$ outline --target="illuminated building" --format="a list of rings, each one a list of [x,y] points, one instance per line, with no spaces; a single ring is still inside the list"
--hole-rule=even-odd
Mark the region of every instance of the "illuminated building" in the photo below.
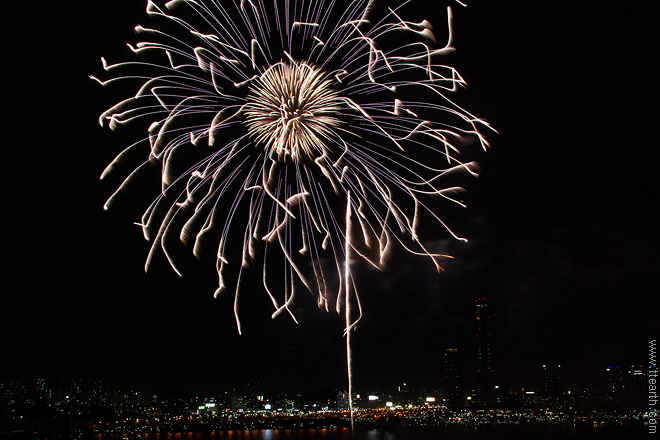
[[[491,327],[489,307],[489,300],[486,298],[478,298],[475,302],[476,332],[476,372],[474,380],[474,399],[477,406],[484,407],[492,407],[495,402],[494,395],[494,377],[492,356]]]
[[[562,385],[561,387],[560,372],[561,366],[557,364],[545,364],[541,367],[543,368],[544,382],[544,397],[547,408],[551,410],[559,410],[561,407]]]
[[[349,399],[348,392],[344,391],[340,391],[337,393],[336,402],[336,408],[339,410],[348,410],[349,408]]]
[[[560,370],[561,366],[557,364],[543,364],[544,378],[544,387],[545,395],[555,397],[561,394],[562,390],[560,378]]]
[[[244,412],[246,409],[246,405],[245,398],[244,396],[232,395],[230,399],[231,404],[231,410],[236,411]]]
[[[629,367],[617,366],[606,366],[606,395],[607,407],[610,409],[633,410],[642,410],[645,406],[645,391],[648,386],[648,380],[644,371],[643,365],[630,365]]]
[[[405,382],[397,387],[396,395],[396,399],[398,404],[404,406],[412,404],[414,400],[410,389]]]
[[[607,366],[606,371],[606,376],[607,386],[606,395],[608,402],[612,402],[616,401],[618,397],[623,393],[624,386],[623,381],[623,373],[624,369],[619,366]]]
[[[463,404],[462,390],[460,372],[460,363],[459,352],[457,348],[446,348],[444,355],[444,381],[446,405],[450,410],[458,410],[462,408]]]
[[[58,387],[56,396],[58,401],[63,403],[67,403],[76,402],[82,401],[82,395],[81,380],[67,379],[61,381]]]

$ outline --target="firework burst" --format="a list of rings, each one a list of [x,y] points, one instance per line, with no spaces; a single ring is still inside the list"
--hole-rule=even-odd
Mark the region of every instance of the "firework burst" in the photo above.
[[[360,318],[361,309],[351,270],[351,259],[359,258],[380,269],[394,246],[428,257],[438,267],[447,255],[427,250],[418,236],[419,219],[426,215],[456,238],[435,211],[433,199],[443,198],[462,204],[457,198],[462,189],[449,184],[452,173],[476,173],[476,163],[462,161],[460,149],[470,142],[488,146],[481,132],[489,127],[486,122],[470,114],[447,97],[465,82],[455,69],[439,61],[452,50],[452,10],[447,7],[448,43],[439,46],[429,21],[413,22],[400,18],[409,1],[392,8],[369,0],[337,1],[290,0],[174,0],[164,3],[148,0],[146,10],[156,27],[136,26],[136,33],[145,39],[129,47],[136,54],[136,61],[102,65],[112,78],[98,81],[106,87],[116,82],[134,83],[135,93],[101,114],[100,123],[113,129],[130,122],[143,123],[149,134],[119,154],[103,173],[103,177],[134,150],[148,151],[148,157],[106,202],[106,209],[145,166],[160,166],[162,190],[144,214],[139,224],[152,244],[146,267],[160,249],[178,273],[171,243],[180,239],[199,257],[205,244],[215,243],[219,284],[216,295],[233,285],[236,322],[241,330],[238,308],[241,280],[248,266],[261,267],[264,288],[274,304],[274,315],[290,311],[298,288],[304,287],[318,298],[319,306],[345,313],[347,339]],[[269,275],[274,248],[284,264],[283,280]],[[236,268],[234,282],[225,281],[228,266]],[[243,236],[239,249],[231,250],[235,235]]]

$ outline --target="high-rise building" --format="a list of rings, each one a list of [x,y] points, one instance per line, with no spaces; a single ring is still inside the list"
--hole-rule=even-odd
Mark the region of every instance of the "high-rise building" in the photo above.
[[[562,389],[560,373],[561,367],[559,364],[542,364],[544,379],[544,387],[543,400],[547,409],[555,411],[562,409],[563,400],[562,397],[563,390]]]
[[[236,395],[232,395],[230,399],[231,399],[231,410],[234,411],[240,411],[242,412],[246,410],[246,406],[245,397],[243,396]]]
[[[461,380],[461,365],[458,348],[446,348],[444,355],[444,383],[446,404],[449,409],[454,410],[460,410],[463,406],[463,395]]]
[[[406,383],[402,383],[402,384],[398,386],[395,395],[396,402],[400,405],[405,406],[413,403],[414,399],[412,393],[410,389]]]
[[[543,364],[544,380],[544,392],[547,397],[556,397],[562,394],[562,389],[560,377],[560,373],[561,365],[557,364]]]
[[[629,406],[632,410],[642,410],[648,404],[648,400],[649,381],[643,365],[638,364],[636,365],[631,365],[627,370],[626,378],[627,388],[626,396],[628,400]]]
[[[339,391],[337,392],[336,403],[336,409],[339,410],[349,410],[350,406],[349,399],[349,395],[347,391]]]
[[[644,371],[643,365],[630,365],[629,367],[619,366],[606,366],[606,400],[608,408],[620,410],[640,410],[644,408],[646,395],[644,391],[648,385],[648,381]]]
[[[489,300],[486,298],[478,298],[475,302],[476,326],[476,372],[474,380],[474,398],[478,406],[483,407],[491,407],[495,404],[494,387],[494,378],[492,348],[491,319],[489,309]]]
[[[616,402],[620,396],[624,393],[624,369],[621,368],[621,366],[606,366],[606,379],[607,383],[606,396],[608,402]]]

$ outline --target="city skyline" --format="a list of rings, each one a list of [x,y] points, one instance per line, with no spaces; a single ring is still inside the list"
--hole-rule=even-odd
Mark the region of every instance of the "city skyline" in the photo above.
[[[246,384],[243,388],[186,398],[161,396],[136,390],[122,390],[99,381],[61,381],[53,384],[38,380],[31,383],[18,381],[0,382],[0,432],[21,435],[65,435],[73,431],[79,435],[92,434],[99,436],[118,434],[125,436],[193,434],[232,435],[238,430],[272,434],[280,432],[288,438],[292,427],[303,433],[307,430],[349,430],[353,434],[367,431],[371,433],[419,428],[438,430],[446,434],[477,429],[487,432],[491,429],[530,433],[530,429],[539,432],[571,432],[583,435],[613,431],[620,433],[641,435],[645,431],[655,433],[652,423],[656,419],[647,411],[645,399],[625,399],[611,402],[609,390],[569,390],[561,394],[524,392],[509,393],[490,407],[482,407],[475,402],[467,401],[464,408],[449,408],[447,399],[426,390],[415,390],[402,384],[394,390],[354,396],[354,411],[350,411],[346,392],[341,390],[312,393],[288,393],[268,391],[257,384]],[[626,378],[621,382],[628,386],[644,386],[646,377],[632,380]],[[358,426],[352,429],[354,417]]]
[[[446,348],[458,348],[463,371],[475,369],[474,300],[490,298],[494,372],[512,388],[543,381],[540,365],[561,364],[563,388],[590,381],[592,374],[606,376],[601,366],[644,364],[648,341],[660,333],[656,276],[660,264],[659,225],[652,206],[658,184],[655,157],[657,106],[648,95],[656,80],[649,60],[656,51],[650,5],[633,1],[624,6],[585,2],[563,9],[553,5],[524,5],[474,0],[465,8],[453,2],[457,51],[451,59],[470,87],[459,99],[499,130],[491,149],[480,157],[480,178],[467,184],[467,208],[449,212],[447,220],[469,243],[454,242],[432,230],[428,236],[453,256],[438,274],[432,264],[395,253],[383,273],[368,267],[356,269],[366,313],[354,335],[355,385],[358,389],[390,383],[444,383],[442,368]],[[121,382],[184,390],[220,389],[255,380],[303,389],[320,385],[341,388],[346,382],[342,317],[319,311],[313,298],[302,295],[295,308],[299,326],[286,319],[270,320],[271,306],[258,287],[261,280],[248,280],[246,291],[252,305],[243,318],[244,335],[238,337],[230,297],[211,298],[217,281],[213,265],[186,260],[183,279],[172,273],[163,258],[154,260],[152,273],[144,275],[143,266],[149,248],[135,224],[144,207],[137,199],[103,213],[103,204],[118,182],[99,182],[100,173],[117,152],[119,134],[110,138],[98,125],[98,115],[114,100],[87,77],[101,68],[100,56],[124,60],[135,24],[146,23],[144,2],[71,2],[65,7],[51,3],[29,11],[19,4],[16,17],[25,17],[33,31],[22,31],[8,79],[9,126],[20,139],[7,149],[9,169],[5,189],[8,223],[4,252],[8,276],[2,298],[3,373],[9,377],[93,376]],[[416,0],[429,9],[438,30],[447,25],[444,7],[433,12],[429,0]]]
[[[623,383],[628,377],[645,378],[648,368],[639,360],[632,364],[610,363],[596,370],[584,371],[588,380],[579,381],[576,372],[551,360],[527,371],[527,381],[511,381],[511,376],[499,374],[495,368],[497,364],[493,360],[493,351],[498,349],[492,345],[492,325],[488,298],[482,297],[474,299],[474,315],[473,342],[467,346],[446,347],[438,350],[441,355],[432,374],[419,378],[401,378],[377,383],[373,382],[356,387],[364,394],[389,391],[409,385],[414,390],[426,390],[429,395],[439,396],[443,405],[454,411],[471,407],[478,409],[495,408],[501,402],[503,397],[512,394],[524,394],[556,398],[570,390],[597,390],[611,402],[632,398],[638,403],[645,395],[642,389],[637,389],[632,397],[627,395],[631,390],[624,391]],[[98,383],[104,381],[112,384],[115,389],[140,388],[141,382],[109,377],[102,378],[88,375],[82,377],[45,375],[48,379],[28,374],[17,374],[10,376],[0,372],[0,383],[8,384],[13,383],[31,384],[29,388],[35,390],[47,383],[57,383],[60,388],[67,385],[78,387],[80,395],[83,383],[90,390]],[[294,392],[320,392],[334,387],[328,383],[315,387],[303,386],[296,390],[296,382],[285,384],[274,381],[256,379],[225,386],[235,390],[242,387],[249,388],[251,383],[258,384],[264,390]],[[208,384],[203,387],[188,387],[171,388],[147,381],[146,388],[154,393],[181,397],[207,393],[220,393],[223,387]],[[334,389],[341,389],[341,382],[335,382]]]
[[[156,414],[175,416],[196,414],[209,416],[226,414],[261,413],[279,414],[337,411],[349,411],[347,391],[343,389],[319,389],[305,392],[287,391],[262,383],[246,383],[229,389],[204,392],[200,394],[174,394],[123,386],[96,379],[23,379],[0,380],[0,408],[4,415],[1,422],[7,426],[21,422],[24,416],[37,422],[53,417],[78,414],[80,419],[100,417],[108,420],[121,415]],[[565,421],[573,417],[599,419],[620,416],[636,420],[648,411],[647,391],[651,370],[643,365],[606,366],[605,382],[576,387],[562,386],[561,365],[545,364],[539,367],[543,374],[543,385],[538,388],[527,387],[519,389],[494,386],[491,399],[483,399],[484,392],[474,388],[457,396],[455,392],[457,387],[451,380],[439,388],[427,386],[415,387],[405,383],[379,388],[354,390],[354,404],[357,411],[387,410],[421,408],[436,408],[442,410],[448,421],[456,413],[469,420],[470,414],[516,414],[541,417],[536,421]],[[453,365],[444,372],[446,376],[461,375],[460,366],[456,372]],[[455,349],[448,349],[446,353],[456,353]]]
[[[647,408],[649,366],[644,364],[602,366],[599,370],[603,375],[589,383],[569,387],[563,384],[560,364],[545,364],[538,366],[536,373],[541,377],[541,384],[516,388],[494,385],[493,391],[497,394],[489,402],[479,401],[479,389],[465,385],[472,381],[461,381],[462,390],[458,395],[459,405],[452,407],[455,387],[446,382],[440,386],[428,384],[391,383],[380,387],[363,387],[355,391],[356,401],[361,404],[362,409],[369,408],[388,407],[387,402],[391,402],[398,406],[405,406],[409,404],[440,406],[453,411],[481,411],[493,409],[522,408],[528,407],[560,412],[575,412],[578,408],[567,408],[553,407],[551,403],[587,392],[593,408],[609,410],[625,409],[644,412]],[[27,405],[46,404],[62,405],[67,403],[106,406],[131,405],[138,401],[151,401],[156,398],[177,399],[184,401],[208,401],[225,399],[224,407],[237,410],[235,403],[230,403],[232,396],[241,397],[251,402],[252,410],[264,410],[263,405],[276,399],[297,397],[305,401],[323,396],[347,394],[344,388],[320,388],[308,390],[282,389],[276,384],[249,382],[223,389],[179,393],[143,388],[91,377],[39,378],[5,377],[0,379],[0,402],[2,406],[19,407]],[[334,409],[344,409],[342,398],[337,397]],[[596,370],[590,372],[594,378],[598,377]],[[458,377],[464,376],[463,372],[459,367]]]

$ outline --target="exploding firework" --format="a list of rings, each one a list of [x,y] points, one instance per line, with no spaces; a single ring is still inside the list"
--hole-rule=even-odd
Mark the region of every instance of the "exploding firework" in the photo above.
[[[443,198],[460,204],[460,188],[450,183],[457,172],[476,173],[476,163],[461,160],[461,148],[475,142],[486,148],[487,142],[481,133],[490,126],[451,101],[447,96],[465,83],[455,69],[440,62],[452,49],[452,9],[447,7],[447,44],[439,44],[429,21],[411,22],[400,17],[410,1],[391,8],[369,0],[337,1],[289,0],[174,0],[164,3],[148,0],[146,11],[156,25],[134,28],[144,40],[130,46],[136,61],[102,65],[112,78],[98,81],[105,86],[117,82],[134,83],[135,93],[101,114],[100,123],[113,129],[130,122],[143,123],[149,134],[119,154],[103,173],[103,177],[135,150],[149,152],[144,161],[106,202],[106,209],[146,166],[160,166],[162,190],[143,215],[140,224],[151,245],[146,268],[160,249],[178,274],[173,244],[182,241],[198,257],[211,245],[217,253],[218,288],[215,296],[231,287],[234,292],[234,307],[239,333],[241,328],[238,310],[242,276],[249,267],[260,267],[264,287],[274,306],[273,317],[285,312],[295,318],[291,308],[298,289],[305,289],[317,297],[319,306],[345,314],[350,373],[350,333],[362,315],[350,263],[358,258],[380,269],[395,246],[429,258],[438,267],[447,255],[426,249],[418,234],[420,218],[428,218],[459,240],[435,211],[436,199]],[[230,268],[234,267],[232,282],[226,282]]]

